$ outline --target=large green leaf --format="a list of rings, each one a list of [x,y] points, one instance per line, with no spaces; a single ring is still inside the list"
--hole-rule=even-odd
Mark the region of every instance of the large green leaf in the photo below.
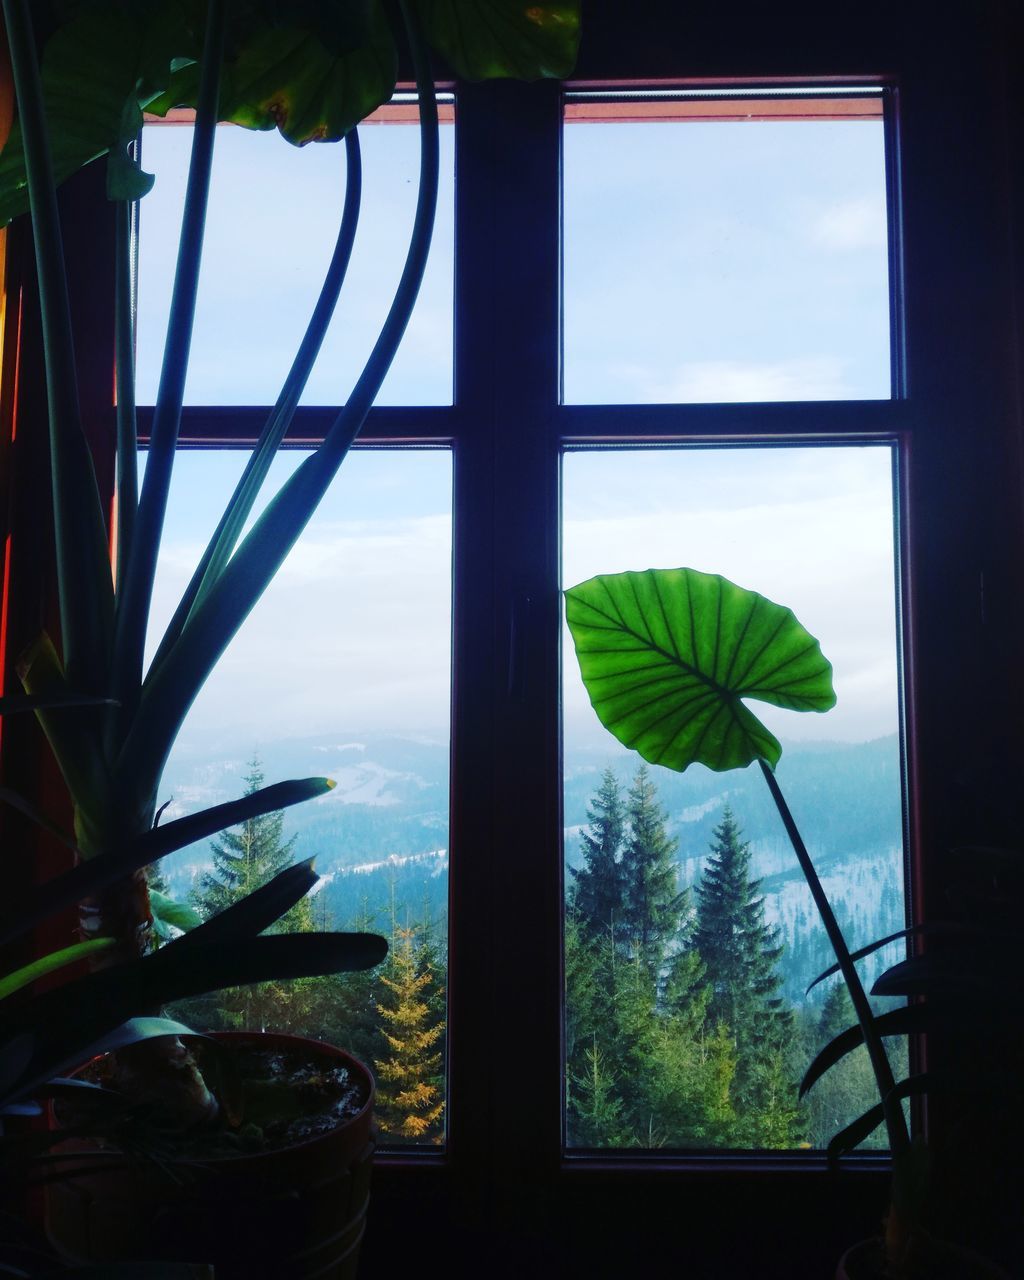
[[[229,49],[221,90],[219,119],[257,130],[277,129],[292,144],[338,140],[367,115],[391,97],[397,77],[397,56],[393,37],[379,0],[372,0],[358,26],[360,41],[329,40],[331,48],[323,43],[324,21],[311,18],[306,3],[282,3],[277,6],[279,22],[270,22],[251,7],[243,27],[237,17],[229,33]],[[150,101],[147,109],[159,115],[176,106],[195,106],[198,89],[198,68],[188,64],[175,71],[165,92]]]
[[[42,82],[55,180],[60,183],[90,161],[131,140],[142,119],[138,104],[166,85],[174,57],[195,56],[198,46],[187,5],[178,0],[164,0],[164,4],[127,7],[111,2],[77,7],[67,23],[58,27],[45,46],[42,63]],[[28,208],[27,180],[20,127],[16,124],[0,158],[0,226]],[[123,183],[127,172],[122,164],[116,171]],[[139,195],[145,181],[129,193]]]
[[[562,78],[570,73],[575,63],[580,33],[580,0],[535,4],[517,0],[420,0],[418,7],[427,38],[460,77],[475,80],[506,77],[527,80],[545,77]]]
[[[742,702],[748,697],[789,709],[824,712],[835,704],[831,667],[817,643],[787,608],[718,576],[683,568],[597,576],[566,591],[566,608],[584,683],[599,719],[625,746],[638,751],[647,761],[681,771],[697,761],[718,772],[745,766],[759,758],[774,767],[782,751],[778,741]]]

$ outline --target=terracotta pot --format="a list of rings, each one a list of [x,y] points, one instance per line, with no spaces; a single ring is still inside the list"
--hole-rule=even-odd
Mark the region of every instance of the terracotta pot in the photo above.
[[[928,1250],[927,1258],[922,1260],[920,1275],[927,1280],[1009,1280],[1007,1274],[998,1266],[974,1251],[956,1245],[930,1239],[927,1246]],[[886,1280],[892,1274],[885,1270],[881,1239],[874,1238],[860,1242],[849,1249],[840,1260],[836,1272],[836,1280]]]
[[[375,1085],[367,1068],[342,1050],[298,1037],[277,1034],[217,1033],[217,1040],[253,1043],[347,1066],[351,1078],[364,1082],[367,1100],[359,1113],[328,1133],[272,1151],[192,1162],[172,1160],[164,1170],[145,1160],[113,1161],[114,1167],[52,1184],[47,1196],[47,1232],[52,1243],[68,1261],[111,1262],[142,1258],[213,1263],[218,1280],[353,1280],[366,1219],[375,1130],[371,1119]],[[88,1150],[84,1143],[66,1143],[57,1151]]]

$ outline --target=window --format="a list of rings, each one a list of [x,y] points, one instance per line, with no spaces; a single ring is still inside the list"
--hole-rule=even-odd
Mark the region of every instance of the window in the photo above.
[[[846,446],[822,406],[819,442],[767,448],[736,442],[698,450],[683,406],[696,400],[724,403],[887,399],[892,376],[883,92],[871,87],[833,93],[820,85],[797,92],[568,93],[562,101],[562,327],[563,406],[533,361],[520,378],[553,419],[543,463],[562,490],[563,585],[618,568],[688,565],[718,571],[793,606],[835,659],[842,705],[825,725],[793,730],[826,739],[810,764],[796,746],[793,799],[857,946],[904,925],[892,436]],[[225,904],[239,853],[254,885],[287,860],[315,854],[325,884],[295,927],[377,928],[392,939],[391,967],[376,979],[319,980],[286,995],[269,986],[194,1002],[177,1012],[203,1027],[269,1026],[323,1035],[362,1053],[382,1078],[381,1124],[386,1142],[443,1143],[447,967],[450,537],[444,455],[394,448],[356,450],[289,561],[195,704],[164,777],[175,813],[287,774],[332,773],[341,785],[324,801],[180,853],[161,869],[168,888],[206,914]],[[804,1065],[844,1011],[802,995],[829,957],[800,874],[749,775],[697,781],[638,771],[593,724],[567,647],[562,679],[563,853],[565,864],[565,1128],[567,1148],[813,1149],[873,1101],[864,1062],[798,1108],[795,1090]],[[221,128],[189,403],[196,442],[218,431],[222,409],[272,397],[313,298],[341,198],[338,149],[319,147],[307,161],[276,136]],[[416,139],[408,107],[393,103],[367,130],[364,211],[352,275],[305,401],[323,401],[354,379],[358,347],[370,348],[407,235]],[[460,426],[451,386],[453,129],[445,127],[445,197],[428,280],[386,395],[403,427],[436,402],[459,468],[477,425]],[[188,128],[150,127],[142,146],[158,182],[141,215],[139,294],[141,397],[152,394],[189,147]],[[243,458],[207,449],[182,455],[160,579],[169,613]],[[726,973],[712,953],[709,857],[725,821],[751,862],[736,909],[756,912],[744,974]],[[626,847],[649,816],[662,843],[674,900],[656,960],[636,957]],[[587,908],[592,807],[610,787],[622,808],[619,897],[600,912]],[[534,598],[512,594],[508,683],[530,716],[539,708],[529,655],[516,634],[533,626]],[[665,438],[655,449],[630,414],[588,425],[591,416],[622,401],[663,406]],[[415,1010],[432,1052],[404,1061],[392,1023]],[[387,1082],[399,1070],[430,1093],[417,1114],[390,1100]],[[816,810],[823,795],[829,808],[872,813],[875,822],[834,831]],[[728,990],[757,981],[764,991],[742,1012]],[[455,822],[451,844],[456,886],[467,851]],[[270,493],[298,459],[286,452],[270,480]],[[239,314],[273,316],[273,324],[238,324]]]
[[[390,447],[356,449],[297,544],[192,707],[163,775],[168,815],[178,816],[289,777],[330,776],[336,787],[310,804],[255,820],[168,857],[159,866],[160,888],[206,919],[295,861],[314,856],[321,882],[277,927],[289,933],[328,928],[378,932],[390,939],[390,960],[375,974],[336,975],[287,985],[268,983],[184,1001],[173,1012],[200,1030],[275,1029],[340,1044],[370,1064],[379,1081],[378,1120],[384,1144],[434,1149],[445,1142],[446,1084],[451,617],[451,458],[449,449]],[[278,135],[219,128],[195,344],[187,396],[203,433],[211,406],[247,405],[275,399],[316,298],[335,235],[345,189],[343,149],[323,146],[303,156]],[[305,396],[306,401],[340,399],[354,381],[384,318],[411,226],[419,144],[414,104],[397,101],[379,111],[363,131],[363,209],[345,289]],[[144,161],[156,174],[152,202],[141,205],[137,318],[140,400],[155,400],[192,129],[160,123],[143,130]],[[444,165],[437,230],[425,281],[405,341],[382,393],[383,402],[450,404],[452,371],[452,110],[450,96],[442,101]],[[152,613],[152,645],[158,641],[244,467],[245,450],[180,451],[170,496]],[[308,453],[292,447],[277,456],[252,521]]]
[[[567,105],[557,85],[457,86],[453,368],[428,389],[374,408],[362,437],[365,448],[414,448],[413,459],[449,458],[452,471],[453,652],[450,840],[449,1105],[444,1151],[399,1154],[379,1161],[364,1266],[386,1268],[405,1243],[431,1275],[428,1240],[444,1236],[443,1267],[497,1253],[538,1274],[635,1265],[637,1238],[700,1274],[746,1274],[776,1251],[794,1275],[825,1272],[850,1237],[882,1213],[881,1157],[864,1156],[834,1183],[814,1152],[734,1157],[602,1149],[593,1157],[564,1152],[563,821],[575,826],[561,788],[560,560],[573,573],[573,506],[587,497],[587,472],[650,459],[661,472],[713,462],[727,469],[764,451],[802,463],[846,456],[886,471],[895,457],[896,572],[905,682],[905,752],[914,917],[941,917],[956,886],[946,851],[973,840],[1010,841],[1014,822],[1002,743],[1015,741],[1024,700],[1014,637],[1020,634],[1020,514],[1011,340],[1013,279],[1001,82],[1002,49],[1014,47],[992,12],[962,13],[955,49],[918,6],[848,24],[799,5],[783,14],[743,4],[725,20],[707,13],[642,16],[630,32],[593,7],[574,94],[626,87],[689,105],[727,87],[731,101],[858,95],[885,102],[886,147],[865,200],[888,194],[884,258],[846,276],[847,302],[810,326],[823,345],[810,366],[785,345],[835,283],[819,280],[800,306],[770,290],[756,304],[730,293],[728,310],[746,325],[767,304],[764,352],[730,351],[721,326],[706,326],[703,368],[661,378],[645,401],[630,370],[613,370],[601,343],[644,332],[646,297],[637,295],[626,325],[579,289],[581,264],[560,240],[561,173],[580,172],[574,139],[612,125],[574,121],[561,127]],[[68,194],[84,216],[69,222],[69,255],[78,268],[88,412],[102,453],[109,416],[110,366],[102,299],[90,274],[103,247],[102,181]],[[181,443],[216,468],[218,449],[250,443],[262,423],[248,398],[197,390],[185,413]],[[873,316],[872,358],[854,370],[843,323],[857,297]],[[292,445],[314,443],[328,419],[326,390],[299,410]],[[37,607],[12,569],[11,646]],[[826,224],[834,241],[878,232],[877,212]],[[593,345],[586,355],[571,351],[571,327],[582,325]],[[882,132],[877,112],[871,119],[826,126]],[[718,120],[723,129],[769,129],[773,122]],[[566,228],[585,212],[566,190]],[[22,424],[33,412],[27,389],[19,403]],[[27,501],[18,518],[32,530]]]

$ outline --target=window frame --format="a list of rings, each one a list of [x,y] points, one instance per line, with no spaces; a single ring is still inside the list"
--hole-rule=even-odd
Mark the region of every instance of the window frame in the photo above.
[[[454,450],[455,534],[449,1046],[449,1142],[444,1156],[394,1155],[379,1160],[366,1268],[394,1250],[386,1223],[442,1226],[471,1259],[482,1235],[543,1256],[579,1246],[596,1258],[633,1257],[622,1214],[676,1213],[680,1202],[727,1231],[735,1188],[747,1188],[749,1240],[730,1247],[751,1252],[779,1220],[791,1221],[794,1193],[814,1217],[813,1246],[847,1237],[850,1219],[875,1226],[884,1160],[851,1160],[838,1184],[827,1179],[821,1157],[568,1160],[561,1151],[561,881],[559,731],[558,458],[563,442],[622,440],[623,408],[559,405],[557,335],[560,87],[501,83],[457,89],[455,404],[451,407],[372,409],[363,438],[368,444],[446,444]],[[996,2],[962,14],[955,49],[935,17],[864,10],[857,30],[829,31],[816,8],[797,3],[785,16],[751,7],[745,22],[699,14],[661,18],[672,39],[630,41],[596,10],[590,18],[574,88],[604,84],[865,83],[864,67],[886,69],[896,125],[888,161],[893,193],[894,362],[900,395],[890,401],[748,405],[641,406],[632,410],[638,440],[879,439],[898,449],[908,791],[912,837],[908,860],[916,919],[940,917],[956,879],[949,848],[977,839],[979,822],[993,843],[1001,817],[984,813],[985,786],[959,767],[964,741],[993,754],[1016,738],[1024,694],[1012,638],[1024,631],[1019,370],[1015,362],[1013,187],[1007,159],[1021,137],[1008,134],[1007,17]],[[113,242],[99,174],[86,170],[62,194],[68,238],[85,415],[102,478],[113,486],[113,418],[110,406],[110,308],[97,302]],[[31,289],[22,299],[18,421],[23,447],[11,470],[17,558],[11,567],[9,653],[53,606],[31,532],[40,518],[38,485],[27,479],[30,426],[42,421]],[[258,410],[191,407],[182,418],[182,446],[242,446],[260,429]],[[300,408],[289,443],[313,443],[330,411]],[[11,236],[12,287],[30,279],[25,232]],[[26,728],[14,725],[2,744],[7,761],[23,750]],[[521,1104],[526,1040],[536,1095]],[[534,815],[541,838],[519,840],[524,811]],[[693,1244],[689,1258],[718,1257],[714,1241]],[[953,587],[966,604],[951,621],[945,604]],[[997,706],[983,696],[994,679],[1004,695]],[[963,688],[950,691],[950,669],[966,672]],[[835,1209],[837,1184],[850,1203]],[[497,920],[479,907],[499,903]]]

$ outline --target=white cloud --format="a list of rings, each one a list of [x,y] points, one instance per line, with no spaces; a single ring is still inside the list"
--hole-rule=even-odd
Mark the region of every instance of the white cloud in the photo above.
[[[874,198],[864,197],[832,205],[817,216],[812,228],[812,240],[818,247],[839,252],[871,248],[884,248],[887,243],[886,212],[884,202]]]
[[[692,403],[729,403],[795,401],[841,399],[848,395],[841,360],[835,357],[806,357],[775,362],[757,362],[726,360],[709,360],[681,364],[669,380],[644,379],[650,392],[643,399],[661,402]]]

